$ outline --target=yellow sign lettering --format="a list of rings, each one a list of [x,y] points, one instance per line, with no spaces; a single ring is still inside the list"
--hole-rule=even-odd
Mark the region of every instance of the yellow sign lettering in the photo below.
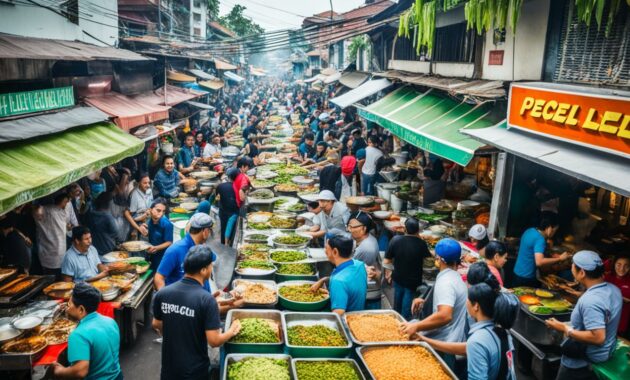
[[[530,110],[532,107],[534,103],[534,98],[530,97],[525,97],[522,104],[520,111],[520,115],[522,115],[524,114],[526,110]]]
[[[579,125],[578,124],[578,120],[576,116],[580,108],[579,105],[573,105],[572,104],[571,109],[566,121],[566,124],[573,126]]]
[[[628,128],[630,124],[630,115],[624,115],[624,118],[620,126],[618,131],[617,136],[621,138],[630,139],[630,129],[628,129]]]
[[[541,99],[537,99],[534,101],[534,105],[531,111],[530,110],[530,115],[533,117],[540,118],[542,115],[542,110],[545,103],[545,100]]]
[[[548,121],[552,119],[554,115],[554,112],[549,112],[557,110],[558,104],[556,101],[552,100],[545,104],[542,114],[543,115],[543,119]]]
[[[616,134],[619,128],[617,126],[608,124],[610,122],[616,123],[620,120],[623,115],[619,112],[605,111],[602,117],[599,130],[600,131],[605,133]]]
[[[587,116],[582,127],[586,129],[594,130],[598,130],[599,126],[599,124],[593,120],[595,119],[597,114],[597,110],[593,108],[590,108],[588,112]]]
[[[571,105],[567,103],[559,103],[557,110],[554,115],[552,119],[554,121],[562,124],[566,122],[567,116],[566,116],[568,111],[571,107]]]

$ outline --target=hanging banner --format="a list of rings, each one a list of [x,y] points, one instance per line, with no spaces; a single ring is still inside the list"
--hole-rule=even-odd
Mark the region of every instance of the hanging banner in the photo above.
[[[0,94],[0,118],[4,117],[50,110],[73,106],[75,102],[73,87],[68,87],[54,88],[24,92]]]
[[[547,136],[553,138],[626,157],[630,157],[630,97],[619,91],[545,83],[512,84],[510,91],[508,117],[508,126]]]

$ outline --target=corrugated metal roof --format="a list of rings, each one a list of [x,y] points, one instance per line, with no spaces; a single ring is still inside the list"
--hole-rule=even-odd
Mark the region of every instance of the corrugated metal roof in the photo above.
[[[340,83],[345,86],[353,89],[359,87],[363,83],[369,78],[369,74],[360,72],[345,72],[339,79]]]
[[[372,74],[377,77],[383,77],[403,82],[442,90],[452,94],[461,95],[465,95],[482,98],[506,98],[506,92],[501,81],[494,81],[478,80],[466,81],[455,78],[446,78],[434,76],[403,72],[402,71],[390,70],[391,71],[379,72]]]
[[[32,116],[0,123],[0,143],[22,140],[61,132],[75,127],[92,124],[109,120],[109,115],[93,107],[76,107],[71,109],[55,113]]]
[[[146,57],[131,51],[127,50],[110,47],[102,47],[82,42],[48,39],[32,38],[0,33],[0,58],[5,59],[31,59],[54,60],[82,61],[103,60],[138,61],[152,60],[152,58]]]
[[[97,97],[89,97],[85,99],[85,102],[114,117],[114,122],[120,127],[126,130],[139,126],[166,119],[168,119],[169,115],[168,111],[171,107],[150,104],[135,99],[115,92],[112,92],[106,95]]]
[[[168,85],[166,92],[167,99],[166,100],[167,104],[164,103],[164,86],[152,92],[137,95],[133,96],[133,99],[153,105],[164,106],[164,105],[173,106],[178,104],[207,94],[208,92]]]

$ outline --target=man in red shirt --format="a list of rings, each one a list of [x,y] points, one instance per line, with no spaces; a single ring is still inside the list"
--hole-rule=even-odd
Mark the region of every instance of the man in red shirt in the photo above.
[[[237,167],[240,172],[237,176],[233,183],[233,187],[234,189],[237,206],[240,208],[245,201],[246,197],[246,192],[250,185],[250,181],[248,177],[245,173],[251,169],[254,165],[253,160],[249,157],[245,156],[238,160]]]

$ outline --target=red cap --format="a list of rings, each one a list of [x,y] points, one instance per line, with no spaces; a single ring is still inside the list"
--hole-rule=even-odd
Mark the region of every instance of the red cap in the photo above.
[[[347,155],[349,156],[344,156],[341,160],[340,164],[342,172],[343,175],[348,176],[352,174],[356,165],[356,158],[353,156],[351,156]]]

